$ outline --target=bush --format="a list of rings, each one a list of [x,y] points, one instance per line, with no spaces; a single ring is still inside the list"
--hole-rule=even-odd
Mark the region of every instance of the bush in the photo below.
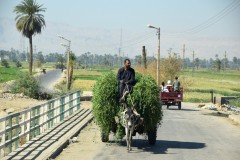
[[[154,79],[150,76],[142,75],[144,76],[139,77],[140,79],[137,78],[137,82],[138,81],[134,87],[133,93],[132,93],[131,97],[133,101],[133,103],[137,105],[136,109],[141,115],[144,119],[144,131],[146,132],[150,130],[155,129],[156,125],[159,124],[162,119],[163,114],[162,113],[162,105],[160,101],[159,89]]]
[[[50,99],[51,97],[51,95],[46,95],[46,93],[41,93],[40,90],[39,81],[35,78],[29,74],[27,73],[23,73],[19,74],[19,77],[14,83],[11,87],[12,94],[13,93],[22,93],[27,96],[31,98],[38,99]]]
[[[22,65],[20,61],[16,61],[16,67],[18,68],[22,67]]]
[[[116,74],[111,72],[99,78],[93,90],[93,113],[97,123],[101,129],[101,132],[107,135],[112,131],[116,131],[116,127],[115,123],[114,118],[117,114],[118,116],[120,111],[121,113],[121,108],[119,102],[119,96],[117,82],[116,78]],[[137,83],[134,87],[133,92],[128,98],[128,102],[131,102],[130,98],[132,99],[134,104],[137,104],[136,110],[139,112],[144,119],[144,130],[145,132],[156,128],[157,124],[161,122],[162,116],[161,104],[159,97],[159,90],[156,83],[152,77],[148,76],[141,76],[140,74],[136,74],[136,79]],[[117,125],[117,131],[122,131],[121,127]],[[117,133],[120,138],[122,134]]]
[[[240,107],[240,98],[235,98],[237,99],[229,100],[229,105],[233,106]]]
[[[6,68],[10,68],[9,63],[8,64],[7,60],[3,59],[2,61],[1,59],[1,65],[5,67]]]
[[[120,108],[119,106],[118,99],[118,90],[117,86],[116,75],[112,72],[110,73],[105,75],[99,78],[95,85],[93,89],[93,113],[97,123],[101,129],[101,132],[104,133],[108,135],[113,128],[114,120],[114,116],[116,116]]]

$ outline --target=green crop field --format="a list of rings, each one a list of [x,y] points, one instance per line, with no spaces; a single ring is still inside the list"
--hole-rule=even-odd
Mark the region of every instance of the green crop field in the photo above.
[[[179,77],[181,83],[184,88],[184,102],[195,102],[199,103],[204,102],[211,102],[211,91],[213,91],[213,95],[217,97],[222,96],[240,96],[240,71],[232,71],[234,70],[227,71],[223,71],[219,72],[211,70],[195,70],[194,75],[192,75],[192,70],[184,70]],[[87,90],[92,90],[93,86],[98,78],[105,73],[111,72],[111,70],[74,70],[75,88]],[[112,70],[115,72],[116,74],[116,70]]]
[[[19,73],[22,72],[20,68],[4,68],[0,67],[0,83],[1,83],[12,80],[16,79]]]
[[[181,79],[186,79],[190,82],[188,86],[186,86],[187,90],[184,94],[184,101],[193,102],[210,102],[211,100],[211,96],[210,92],[213,91],[214,95],[214,96],[218,97],[219,96],[240,96],[240,71],[223,71],[219,72],[210,70],[196,70],[193,75],[191,70],[185,70],[182,74],[179,79],[181,82]]]
[[[73,73],[73,78],[74,80],[73,85],[73,89],[76,90],[82,90],[80,91],[87,90],[92,90],[94,85],[95,85],[97,79],[101,76],[115,70],[108,70],[104,69],[100,70],[101,69],[93,70],[89,70],[75,69]]]

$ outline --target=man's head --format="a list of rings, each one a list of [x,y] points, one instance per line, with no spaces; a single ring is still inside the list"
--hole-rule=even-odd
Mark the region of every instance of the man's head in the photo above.
[[[124,62],[124,67],[128,69],[129,67],[130,69],[131,64],[130,59],[125,59]]]
[[[176,75],[175,79],[178,80],[178,77]]]

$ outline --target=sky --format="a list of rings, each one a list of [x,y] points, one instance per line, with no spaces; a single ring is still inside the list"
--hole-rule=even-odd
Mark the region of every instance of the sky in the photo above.
[[[38,4],[42,4],[46,11],[41,13],[45,16],[46,26],[42,31],[42,33],[34,36],[33,41],[34,48],[37,52],[41,51],[45,54],[57,52],[64,53],[66,49],[60,44],[67,44],[67,42],[57,36],[60,35],[71,40],[71,49],[77,56],[89,52],[96,54],[119,54],[119,48],[121,48],[120,54],[132,58],[142,53],[142,45],[146,47],[148,56],[156,56],[158,44],[158,40],[155,29],[146,27],[150,24],[156,27],[160,27],[160,51],[161,57],[167,57],[169,52],[179,54],[182,58],[183,54],[183,45],[186,45],[185,57],[191,58],[194,50],[195,58],[214,58],[217,53],[221,59],[226,51],[229,60],[234,56],[240,58],[240,0],[163,0],[71,0],[37,0]],[[15,19],[16,15],[13,11],[15,6],[21,2],[21,0],[0,0],[0,49],[9,50],[12,48],[23,51],[29,49],[28,39],[24,37],[17,30],[15,24]]]

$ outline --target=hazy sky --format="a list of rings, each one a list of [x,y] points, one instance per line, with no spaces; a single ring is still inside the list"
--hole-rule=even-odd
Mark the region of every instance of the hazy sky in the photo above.
[[[46,12],[41,14],[45,15],[46,26],[40,35],[36,35],[33,40],[34,46],[36,46],[36,51],[43,51],[44,54],[51,52],[57,52],[64,53],[65,49],[61,44],[67,42],[57,37],[58,34],[64,36],[72,41],[71,46],[72,51],[79,55],[88,52],[99,54],[117,54],[120,46],[121,32],[122,29],[122,54],[132,57],[141,54],[142,46],[145,45],[147,50],[147,54],[151,56],[156,54],[157,48],[157,41],[156,30],[147,27],[147,23],[161,28],[161,57],[167,57],[169,48],[172,48],[172,52],[180,53],[182,57],[183,44],[186,44],[186,56],[190,58],[194,49],[197,58],[214,58],[217,53],[221,59],[226,51],[229,59],[235,56],[240,57],[240,0],[144,0],[62,0],[36,0],[46,8]],[[28,48],[28,39],[24,38],[16,29],[15,24],[15,13],[13,13],[14,7],[22,1],[19,0],[0,0],[0,49],[10,50],[12,48],[23,50]]]

